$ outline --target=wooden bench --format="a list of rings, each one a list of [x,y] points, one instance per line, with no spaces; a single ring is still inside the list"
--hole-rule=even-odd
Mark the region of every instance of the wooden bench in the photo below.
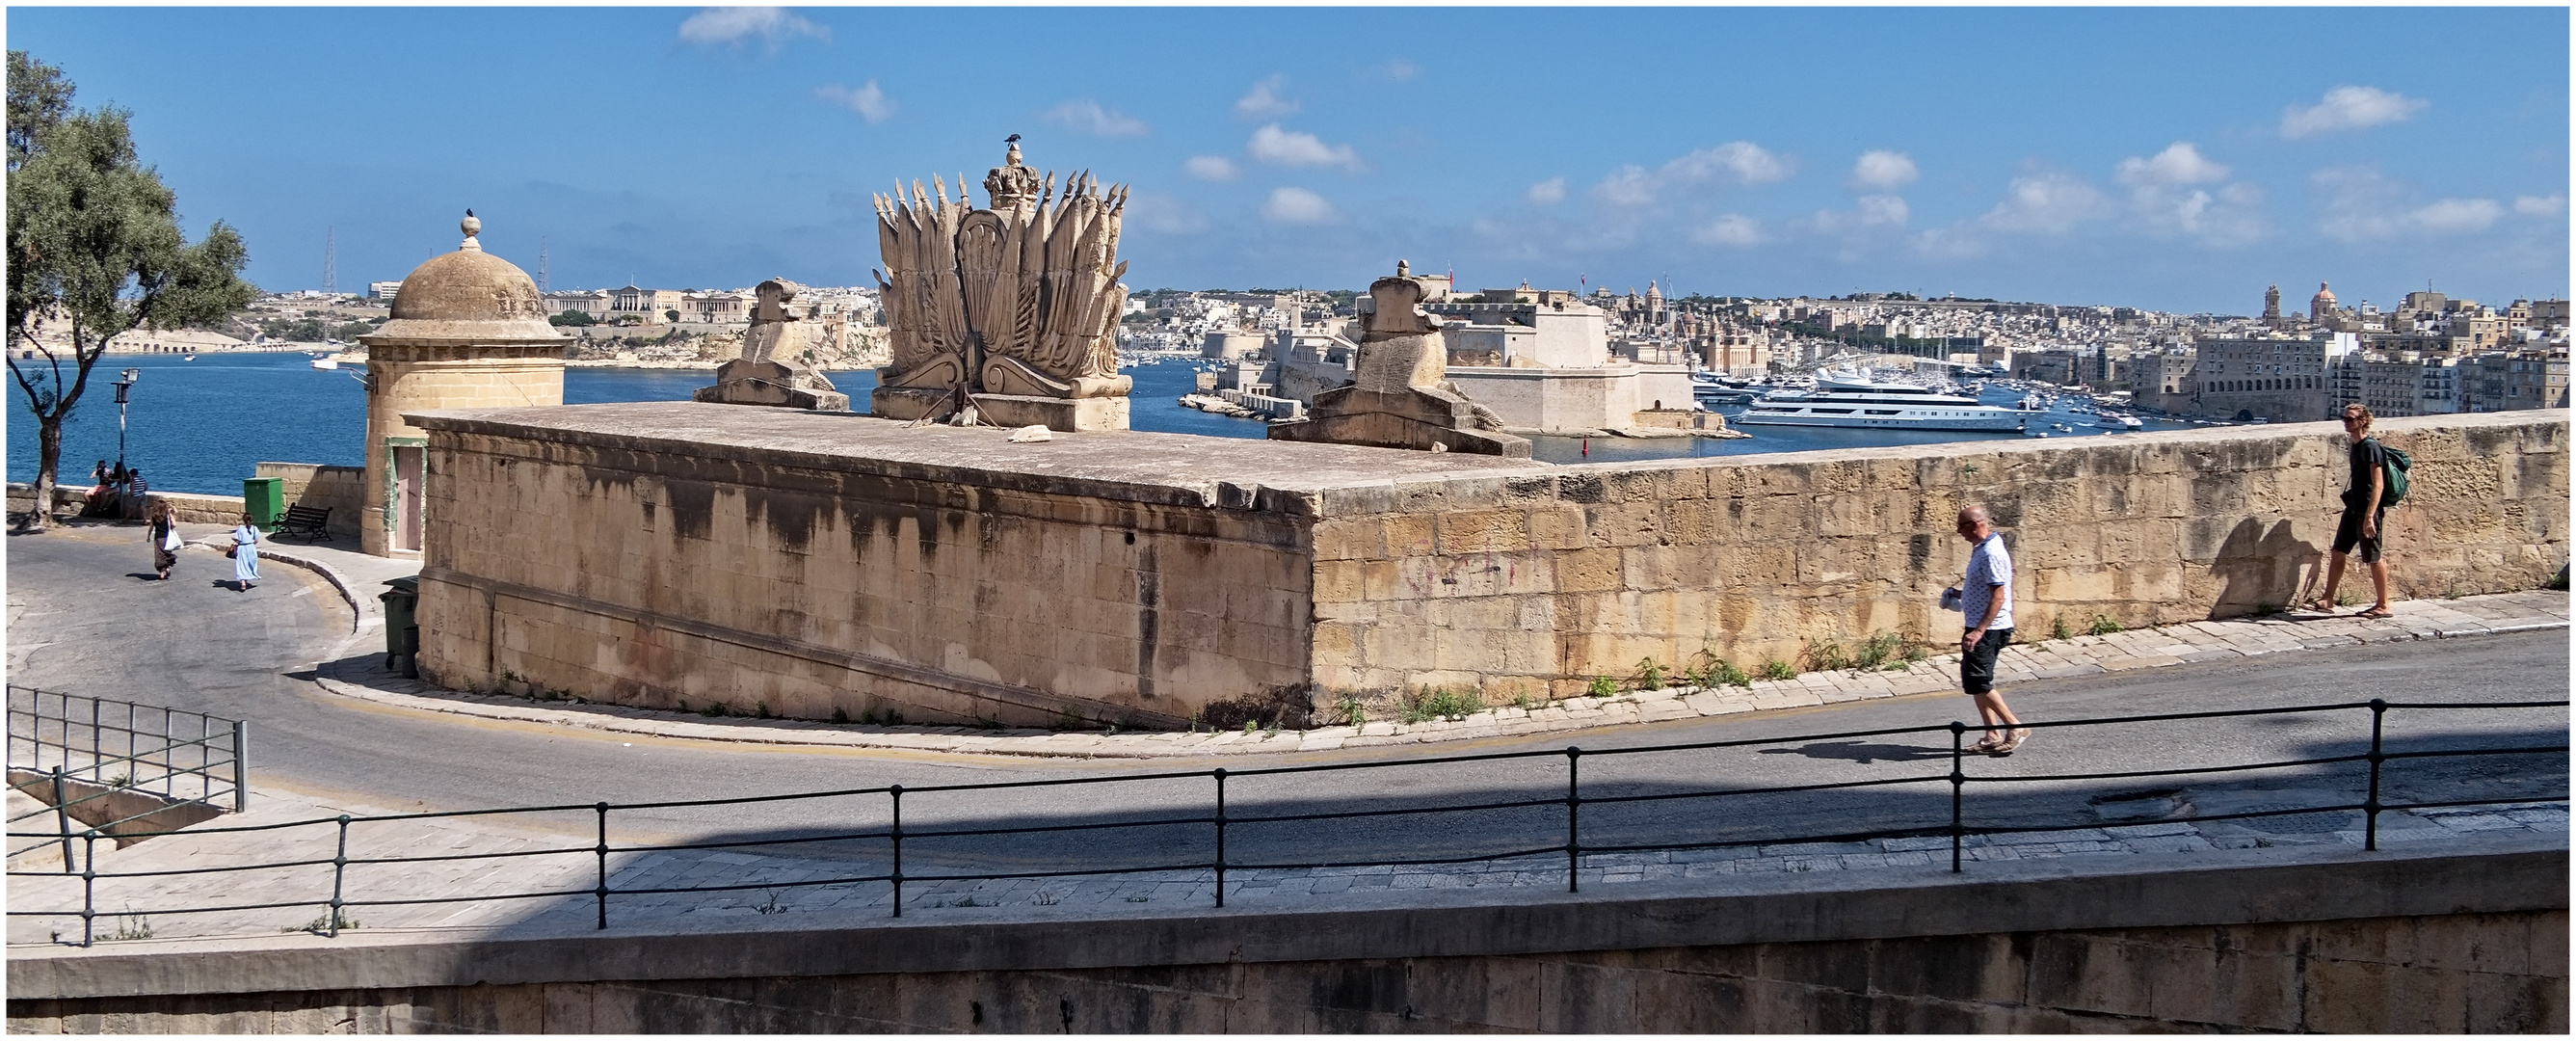
[[[277,535],[299,534],[311,541],[331,541],[332,537],[327,528],[327,523],[332,509],[300,506],[288,506],[278,526]]]

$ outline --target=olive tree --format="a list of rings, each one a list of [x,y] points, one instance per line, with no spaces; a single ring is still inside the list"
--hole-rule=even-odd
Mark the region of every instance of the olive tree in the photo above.
[[[238,277],[248,258],[238,233],[218,220],[198,243],[188,244],[179,229],[173,194],[135,154],[128,111],[111,106],[84,112],[70,109],[72,86],[57,69],[10,51],[7,208],[7,365],[37,419],[39,452],[34,505],[25,522],[32,531],[46,527],[58,474],[63,425],[84,392],[92,369],[112,338],[135,328],[170,329],[219,321],[251,302],[257,290]]]

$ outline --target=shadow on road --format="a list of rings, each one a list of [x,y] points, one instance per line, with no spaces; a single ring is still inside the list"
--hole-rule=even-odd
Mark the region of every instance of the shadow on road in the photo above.
[[[1794,748],[1772,748],[1760,750],[1762,755],[1802,755],[1810,758],[1848,760],[1864,764],[1883,761],[1896,762],[1929,759],[1948,759],[1950,748],[1855,741],[1814,743]]]

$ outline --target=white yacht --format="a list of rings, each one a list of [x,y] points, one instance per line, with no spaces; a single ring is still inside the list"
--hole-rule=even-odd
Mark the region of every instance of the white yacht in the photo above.
[[[1743,425],[1780,425],[2006,432],[2022,430],[2027,413],[2021,410],[1983,404],[1975,398],[1942,392],[1911,384],[1879,381],[1860,376],[1836,374],[1819,376],[1813,389],[1776,391],[1763,396],[1730,422]]]

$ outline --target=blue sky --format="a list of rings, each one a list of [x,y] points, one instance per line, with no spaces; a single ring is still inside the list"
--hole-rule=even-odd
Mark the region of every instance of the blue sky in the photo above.
[[[135,111],[139,147],[176,191],[192,233],[217,216],[243,230],[264,288],[318,288],[326,228],[336,229],[339,286],[393,278],[455,243],[454,218],[469,205],[485,220],[485,246],[535,273],[542,238],[554,287],[737,287],[776,275],[812,284],[863,284],[878,261],[869,194],[934,174],[982,179],[1008,133],[1023,134],[1030,164],[1133,186],[1123,253],[1131,287],[1361,286],[1402,258],[1472,286],[1664,285],[1682,293],[1815,296],[1869,289],[2251,314],[2273,282],[2295,303],[2329,279],[2342,299],[2383,303],[2424,285],[2486,301],[2568,294],[2569,24],[2566,8],[2040,9],[1374,9],[16,8],[6,11],[8,45],[66,69],[84,107],[112,101]]]

